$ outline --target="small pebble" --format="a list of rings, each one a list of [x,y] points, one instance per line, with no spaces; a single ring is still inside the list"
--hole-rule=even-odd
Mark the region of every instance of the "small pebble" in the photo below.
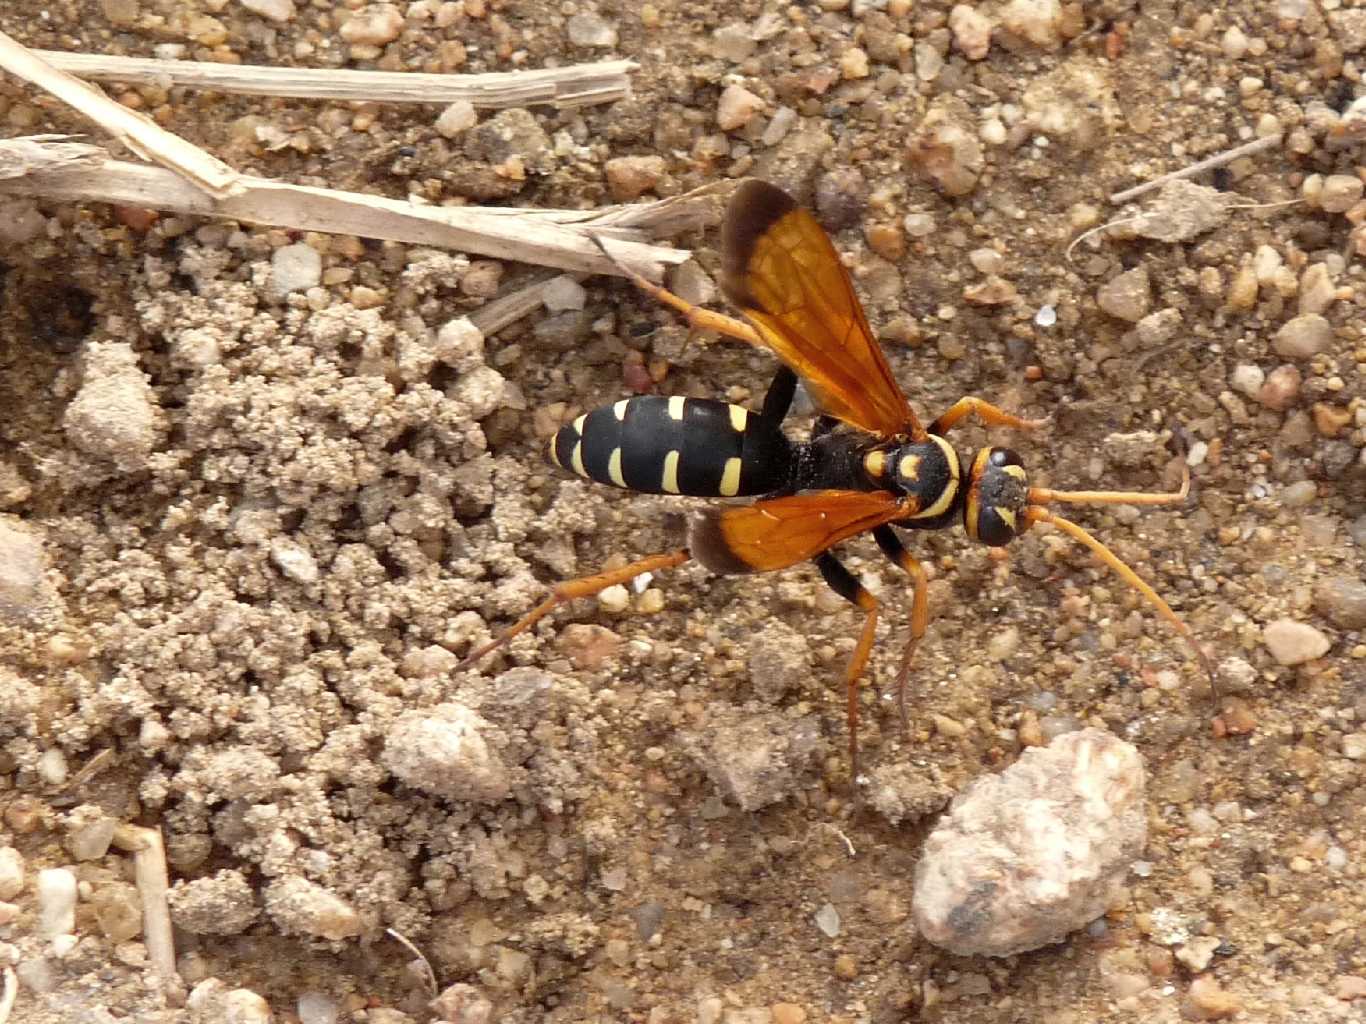
[[[627,156],[610,159],[604,164],[604,174],[613,199],[619,202],[628,202],[636,199],[642,194],[655,188],[664,177],[666,166],[663,157],[652,156]]]
[[[293,0],[238,0],[243,8],[268,20],[278,23],[286,23],[292,20],[296,14],[296,9]]]
[[[1264,407],[1277,411],[1284,411],[1292,407],[1298,402],[1302,381],[1302,375],[1299,369],[1289,364],[1284,364],[1272,370],[1267,376],[1265,383],[1255,397]]]
[[[598,606],[610,614],[622,614],[628,609],[630,601],[630,594],[625,586],[618,584],[606,588],[597,595]]]
[[[1265,373],[1256,364],[1237,364],[1230,376],[1230,385],[1237,391],[1251,398],[1257,398],[1265,381]]]
[[[474,127],[478,122],[477,110],[469,100],[456,100],[447,106],[436,120],[435,127],[438,133],[448,139],[454,138]]]
[[[1151,302],[1151,287],[1149,274],[1146,267],[1141,266],[1120,274],[1100,288],[1097,293],[1097,303],[1104,312],[1119,319],[1134,323],[1138,322],[1148,313]]]
[[[221,1004],[221,1024],[271,1024],[272,1014],[269,1005],[263,997],[247,989],[234,989],[224,994]]]
[[[347,42],[354,45],[381,47],[397,39],[404,26],[404,19],[397,7],[390,4],[381,4],[368,7],[342,25],[340,35]]]
[[[300,544],[286,538],[277,538],[271,542],[270,553],[271,560],[283,575],[296,582],[306,585],[317,583],[320,574],[318,564],[312,554]]]
[[[322,257],[318,251],[306,243],[297,243],[277,248],[271,258],[271,278],[269,292],[276,299],[283,298],[292,292],[306,290],[320,284],[322,273]]]
[[[1000,25],[1008,32],[1045,50],[1056,50],[1062,44],[1061,27],[1063,15],[1060,0],[1011,0],[1000,12]]]
[[[296,1011],[301,1024],[337,1024],[342,1012],[342,1007],[335,997],[329,993],[318,991],[306,991],[299,995],[296,1006]],[[446,1020],[453,1019],[447,1014]]]
[[[722,91],[718,101],[717,114],[717,124],[724,132],[740,128],[749,123],[764,107],[764,101],[758,96],[740,85],[731,85]]]
[[[265,889],[265,907],[271,918],[284,934],[301,934],[334,941],[352,938],[362,933],[361,918],[348,902],[316,883],[297,875],[287,875],[270,882]]]
[[[1350,760],[1359,760],[1366,759],[1366,733],[1359,732],[1347,734],[1343,737],[1342,746],[1343,755]]]
[[[949,16],[949,27],[953,35],[955,44],[967,59],[975,61],[984,59],[989,51],[992,26],[990,19],[971,6],[959,3],[951,10]]]
[[[1332,342],[1333,334],[1331,326],[1325,318],[1318,314],[1310,313],[1295,317],[1282,326],[1273,339],[1272,346],[1276,353],[1286,358],[1307,359],[1326,350]]]
[[[1317,485],[1313,481],[1303,480],[1287,486],[1281,493],[1280,502],[1283,507],[1293,509],[1303,508],[1309,506],[1317,499],[1318,493]]]
[[[40,870],[37,879],[37,896],[39,907],[39,934],[47,938],[73,932],[75,927],[75,911],[77,900],[77,880],[71,871],[61,868]]]
[[[1233,1017],[1241,1011],[1242,1007],[1241,1001],[1234,995],[1221,988],[1216,979],[1209,975],[1203,975],[1192,981],[1188,994],[1188,1004],[1198,1020],[1215,1020]]]
[[[570,275],[561,275],[544,284],[541,294],[542,302],[551,313],[569,310],[583,310],[586,304],[586,289]]]
[[[580,670],[593,671],[612,661],[617,656],[622,640],[620,635],[605,627],[590,623],[571,623],[562,629],[556,641],[557,648]]]
[[[23,890],[25,879],[25,862],[18,850],[12,847],[0,847],[0,900],[11,900]]]
[[[1354,175],[1331,175],[1324,179],[1319,198],[1320,204],[1326,212],[1342,213],[1352,208],[1363,196],[1363,181]]]
[[[738,63],[752,56],[758,44],[749,26],[743,23],[735,23],[716,29],[713,33],[713,52],[719,57],[734,63]]]
[[[841,932],[841,919],[837,909],[832,904],[827,902],[814,914],[814,921],[823,934],[830,938],[836,938]]]
[[[1208,967],[1213,958],[1215,951],[1222,942],[1219,938],[1212,936],[1197,936],[1176,950],[1175,958],[1194,973],[1200,973]]]
[[[470,708],[462,704],[451,702],[403,713],[387,731],[381,761],[397,778],[419,790],[448,799],[481,803],[496,803],[510,795],[511,783],[506,766],[489,741],[494,727]]]
[[[1350,1002],[1366,998],[1366,977],[1355,975],[1340,975],[1334,980],[1333,993],[1337,999]]]
[[[1339,627],[1346,630],[1366,630],[1366,582],[1357,577],[1344,575],[1323,579],[1314,587],[1313,600],[1315,609]]]
[[[1331,649],[1331,641],[1313,626],[1287,619],[1281,619],[1267,624],[1262,631],[1262,641],[1278,663],[1285,666],[1293,666],[1322,657]]]
[[[599,48],[611,48],[618,44],[618,32],[616,26],[595,13],[587,12],[573,15],[567,21],[566,28],[569,41],[576,46]]]

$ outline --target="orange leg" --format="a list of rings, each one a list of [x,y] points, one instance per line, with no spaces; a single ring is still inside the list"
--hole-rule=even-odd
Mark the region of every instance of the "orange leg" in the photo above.
[[[865,621],[857,644],[846,666],[844,678],[852,785],[857,788],[861,769],[860,764],[858,730],[859,708],[858,700],[859,682],[870,658],[878,616],[878,600],[828,551],[816,557],[815,562],[827,584],[837,593],[865,612]]]
[[[601,239],[594,236],[601,250],[614,263],[621,274],[629,279],[640,289],[661,303],[675,310],[685,317],[692,328],[713,330],[721,334],[758,346],[763,345],[755,329],[743,321],[690,303],[642,276],[620,262],[609,251]]]
[[[690,553],[684,549],[641,559],[624,567],[557,584],[548,598],[491,641],[475,650],[456,666],[457,670],[467,668],[529,628],[560,605],[577,598],[593,596],[611,586],[626,583],[643,573],[676,567],[689,559]]]
[[[942,435],[966,417],[976,415],[983,423],[993,426],[1001,426],[1022,429],[1035,429],[1045,426],[1048,422],[1047,418],[1030,420],[1017,417],[981,399],[969,396],[961,398],[929,426],[929,433]]]
[[[898,712],[904,738],[909,734],[909,720],[907,708],[907,692],[914,651],[927,630],[928,616],[928,576],[922,564],[907,551],[890,526],[884,525],[874,529],[874,537],[883,553],[895,564],[912,577],[914,589],[910,617],[910,629],[896,681]]]
[[[1087,547],[1130,586],[1141,594],[1168,623],[1185,639],[1199,660],[1208,677],[1212,693],[1217,699],[1219,695],[1216,673],[1212,661],[1197,641],[1193,631],[1170,607],[1160,595],[1130,567],[1104,544],[1077,524],[1036,506],[1030,506],[1023,510],[1027,524],[1043,523],[1059,529]],[[1148,497],[1174,498],[1174,495],[1149,495]]]

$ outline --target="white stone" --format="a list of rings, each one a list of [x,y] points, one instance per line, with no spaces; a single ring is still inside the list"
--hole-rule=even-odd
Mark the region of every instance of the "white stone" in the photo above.
[[[562,312],[568,310],[581,310],[585,308],[586,300],[586,289],[570,275],[561,275],[546,283],[542,291],[542,302],[550,312]]]
[[[40,870],[37,880],[37,895],[39,907],[39,932],[45,939],[73,932],[75,927],[75,911],[77,900],[77,880],[71,871],[59,868]]]
[[[12,847],[0,847],[0,900],[10,900],[22,891],[25,879],[25,862],[19,851]]]
[[[296,14],[296,9],[293,0],[238,0],[242,7],[251,12],[272,21],[279,23],[286,23],[292,20]]]
[[[449,799],[492,804],[507,798],[511,792],[511,779],[504,762],[490,743],[495,729],[490,723],[465,705],[453,702],[403,714],[388,731],[381,759],[386,768],[402,781],[418,790]]]
[[[473,104],[467,100],[456,100],[445,108],[435,123],[436,130],[445,138],[454,138],[475,126],[478,119],[477,112]]]
[[[725,132],[745,126],[764,106],[764,102],[759,96],[739,85],[729,85],[719,96],[717,111],[717,124]]]
[[[927,940],[960,955],[1007,956],[1056,942],[1105,913],[1123,887],[1130,863],[1141,853],[1146,839],[1143,762],[1134,747],[1101,730],[1087,729],[1062,735],[1046,748],[1030,748],[1004,773],[979,779],[958,796],[927,842],[914,878],[913,914],[916,927]]]
[[[301,545],[286,538],[277,538],[271,543],[270,558],[283,575],[305,585],[316,583],[319,577],[319,568],[313,555]]]
[[[270,292],[277,299],[282,298],[292,292],[304,290],[321,284],[322,258],[319,252],[304,242],[278,248],[272,255]]]
[[[1278,663],[1285,666],[1293,666],[1322,657],[1331,647],[1331,643],[1325,635],[1313,626],[1287,619],[1280,619],[1267,624],[1262,631],[1263,642]]]

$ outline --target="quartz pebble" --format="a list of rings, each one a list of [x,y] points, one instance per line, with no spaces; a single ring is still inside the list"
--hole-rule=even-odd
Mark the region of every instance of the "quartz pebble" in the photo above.
[[[494,727],[469,707],[451,702],[405,713],[389,728],[381,759],[386,768],[402,781],[422,791],[448,799],[481,803],[499,802],[511,794],[511,783],[507,768],[489,742]]]
[[[1262,631],[1263,642],[1278,663],[1285,666],[1293,666],[1325,656],[1331,646],[1329,639],[1313,626],[1287,619],[1280,619],[1267,624]]]
[[[1284,364],[1272,370],[1255,396],[1264,407],[1277,411],[1284,411],[1294,406],[1298,401],[1302,380],[1302,375],[1298,368],[1289,364]]]
[[[717,114],[717,124],[724,131],[731,131],[742,127],[764,108],[764,102],[759,96],[739,85],[731,85],[722,91],[718,101]]]
[[[541,293],[542,301],[546,308],[552,312],[561,312],[567,310],[583,310],[586,303],[586,289],[570,275],[560,275],[545,284]]]
[[[293,292],[306,290],[320,284],[322,272],[322,257],[318,251],[305,242],[279,247],[272,255],[270,293],[275,299],[281,299]]]
[[[296,14],[296,9],[293,0],[239,0],[243,8],[268,20],[280,23],[286,23],[292,20]]]
[[[225,1024],[271,1024],[272,1014],[269,1005],[263,997],[247,989],[234,989],[224,994],[221,1004],[221,1021]]]
[[[1102,730],[1088,729],[1062,736],[1045,748],[1030,748],[1005,772],[977,780],[958,796],[927,842],[914,876],[913,914],[916,926],[927,940],[960,955],[1006,956],[1056,942],[1106,912],[1123,886],[1129,865],[1142,850],[1146,837],[1143,763],[1136,749]]]
[[[1000,22],[1003,29],[1015,36],[1045,50],[1057,49],[1062,43],[1061,26],[1063,15],[1060,0],[1011,0],[1000,12]]]
[[[383,46],[397,39],[404,26],[404,19],[397,7],[391,4],[381,4],[367,7],[342,25],[340,32],[341,36],[347,43],[363,46]]]
[[[616,26],[592,11],[573,15],[567,20],[566,29],[569,40],[573,45],[596,48],[610,48],[616,46],[618,41],[618,32]]]
[[[1238,998],[1221,987],[1216,979],[1209,975],[1202,975],[1193,980],[1188,993],[1187,1004],[1195,1020],[1215,1020],[1233,1017],[1241,1011],[1242,1005]]]
[[[984,59],[989,51],[992,26],[990,19],[971,6],[959,3],[951,10],[949,16],[949,28],[953,34],[955,46],[970,60],[976,61]]]
[[[1309,313],[1292,318],[1274,336],[1272,346],[1276,353],[1286,358],[1307,359],[1327,349],[1331,343],[1333,335],[1331,326],[1323,316],[1315,313]]]
[[[435,123],[436,132],[449,139],[454,138],[474,127],[478,122],[477,110],[469,100],[456,100],[447,106],[438,117]]]
[[[1230,377],[1230,383],[1233,389],[1251,398],[1257,398],[1265,381],[1265,373],[1256,364],[1238,364],[1233,370]]]
[[[1363,181],[1354,175],[1330,175],[1324,180],[1319,197],[1320,204],[1325,211],[1341,213],[1351,209],[1363,197]]]
[[[91,902],[96,921],[104,935],[114,943],[125,942],[137,937],[142,932],[142,903],[140,895],[134,885],[124,882],[111,882],[102,885],[94,891]]]
[[[75,875],[66,869],[57,868],[41,870],[37,878],[37,894],[39,909],[38,933],[47,938],[73,932],[75,925],[75,911],[77,899],[77,883]]]

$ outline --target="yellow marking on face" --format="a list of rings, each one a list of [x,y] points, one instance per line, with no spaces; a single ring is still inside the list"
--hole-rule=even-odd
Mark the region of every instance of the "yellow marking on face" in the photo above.
[[[623,422],[630,399],[624,399],[614,403],[612,408],[616,419]]]
[[[557,451],[557,439],[553,438],[549,444],[547,453],[551,462],[558,467],[562,468]]]
[[[1000,467],[1005,473],[1014,477],[1023,483],[1027,481],[1027,474],[1025,468],[1019,465],[1010,464]]]
[[[886,465],[886,453],[880,450],[876,450],[865,454],[864,465],[865,472],[873,481],[880,481],[884,477]]]
[[[671,396],[668,401],[667,409],[669,417],[674,420],[681,421],[684,415],[684,410],[686,399],[681,396]]]
[[[627,487],[622,474],[622,454],[620,446],[613,449],[608,465],[608,472],[609,478],[614,485],[623,488]]]
[[[729,409],[730,423],[733,430],[738,433],[743,432],[746,428],[749,411],[736,405],[729,405]]]
[[[742,460],[737,457],[732,457],[726,460],[719,488],[719,495],[727,497],[734,497],[738,492],[740,483],[742,464]]]
[[[678,479],[678,469],[681,453],[677,450],[670,450],[664,460],[661,485],[664,492],[672,494],[679,494]]]
[[[913,481],[917,480],[920,466],[922,460],[919,455],[904,455],[899,461],[897,471],[899,476],[904,479]]]
[[[1012,535],[1016,532],[1017,519],[1014,510],[1007,507],[999,506],[994,506],[993,510],[998,517],[1010,528]]]
[[[586,418],[586,414],[582,414],[575,419],[572,425],[575,431],[578,435],[582,436]]]
[[[580,440],[575,442],[571,457],[571,467],[575,473],[585,478],[588,476],[585,469],[582,456],[582,441]]]

